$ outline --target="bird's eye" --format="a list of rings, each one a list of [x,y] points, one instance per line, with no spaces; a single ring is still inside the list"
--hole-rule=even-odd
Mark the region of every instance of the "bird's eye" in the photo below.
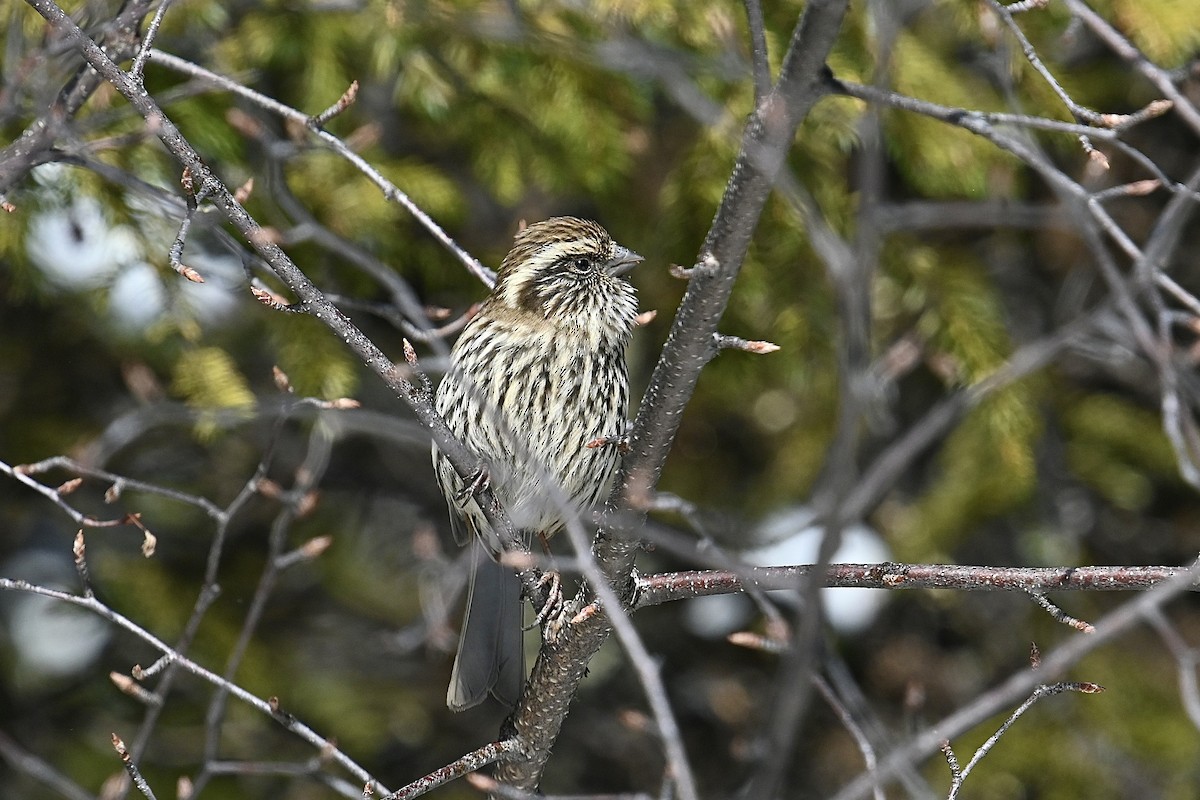
[[[572,268],[577,271],[583,272],[591,268],[591,259],[582,256],[574,259],[572,263]]]

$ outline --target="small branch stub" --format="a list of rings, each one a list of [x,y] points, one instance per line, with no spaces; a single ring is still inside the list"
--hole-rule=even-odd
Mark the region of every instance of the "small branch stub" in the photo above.
[[[170,656],[164,655],[157,659],[148,667],[143,668],[140,664],[135,664],[129,673],[137,680],[141,681],[154,676],[167,667],[173,660]]]
[[[274,310],[288,312],[294,312],[298,310],[287,302],[282,296],[256,286],[251,286],[250,289],[256,300]]]
[[[952,775],[956,782],[960,782],[962,775],[960,766],[951,744],[948,740],[944,740],[941,747],[942,752],[951,771]]]
[[[196,283],[205,283],[205,280],[201,274],[193,268],[181,262],[174,266],[177,272],[191,282]]]
[[[1152,102],[1137,112],[1130,114],[1121,114],[1105,113],[1099,115],[1099,123],[1107,127],[1118,130],[1132,126],[1153,118],[1163,115],[1174,107],[1173,100],[1159,99]]]
[[[780,346],[771,342],[759,340],[747,340],[739,337],[726,335],[714,332],[713,337],[718,350],[727,349],[736,349],[755,354],[767,354],[779,351]]]
[[[777,654],[784,652],[787,646],[787,642],[779,639],[748,631],[739,631],[727,635],[727,641],[733,645],[766,653]]]
[[[697,275],[701,273],[710,274],[714,274],[720,269],[720,262],[710,253],[706,253],[693,267],[687,268],[677,264],[669,264],[668,271],[671,276],[681,280],[689,280]]]
[[[1094,626],[1087,622],[1070,616],[1041,593],[1025,588],[1026,593],[1054,619],[1059,622],[1082,632],[1088,634],[1096,632]]]
[[[252,193],[254,188],[254,178],[250,177],[239,187],[234,192],[234,200],[240,204],[244,204],[248,200]]]
[[[404,358],[409,370],[409,374],[419,382],[424,392],[427,396],[433,394],[433,387],[428,377],[420,367],[418,357],[415,349],[410,340],[406,336],[402,341]]]
[[[139,771],[121,738],[114,732],[111,736],[113,746],[121,759],[126,770],[134,784],[142,795],[150,800],[156,800],[154,793]]]
[[[649,324],[656,318],[658,314],[657,310],[652,309],[639,313],[634,320],[635,326],[641,327]]]
[[[311,490],[306,492],[296,501],[295,508],[295,512],[297,519],[302,519],[310,515],[317,506],[320,498],[320,493],[316,490]]]
[[[288,376],[278,365],[273,365],[272,372],[273,382],[278,390],[285,393],[293,393],[293,389]]]
[[[1151,178],[1130,183],[1125,185],[1125,194],[1129,196],[1142,196],[1150,194],[1159,189],[1162,185],[1162,180],[1155,178]]]
[[[58,487],[55,491],[61,496],[71,494],[83,483],[83,479],[80,477],[76,477],[65,482]]]
[[[157,539],[142,521],[140,513],[128,513],[122,521],[125,524],[129,524],[133,525],[143,532],[142,552],[144,557],[148,558],[154,555],[157,544]]]
[[[336,103],[319,114],[308,118],[309,125],[315,128],[319,128],[323,126],[333,118],[342,113],[355,102],[359,89],[358,81],[354,80]]]
[[[157,707],[162,705],[162,698],[146,689],[129,676],[112,670],[109,675],[111,682],[123,693],[134,698],[145,705]]]
[[[86,559],[86,547],[84,533],[82,528],[77,531],[73,546],[74,564],[82,585],[85,597],[94,597],[94,591],[91,584],[90,574]]]
[[[668,273],[673,277],[682,280],[689,280],[692,276],[693,270],[674,263],[671,263],[668,268]]]
[[[1105,154],[1094,147],[1086,137],[1080,137],[1081,144],[1091,164],[1101,171],[1107,171],[1111,168],[1109,160]]]
[[[361,402],[353,398],[341,397],[333,400],[320,402],[320,407],[325,409],[342,410],[346,410],[357,409],[361,407]]]

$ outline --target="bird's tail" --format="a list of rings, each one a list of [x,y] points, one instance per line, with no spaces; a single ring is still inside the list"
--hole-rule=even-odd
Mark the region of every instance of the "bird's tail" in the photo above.
[[[514,571],[492,559],[477,538],[472,544],[472,571],[461,633],[447,696],[447,706],[454,711],[461,711],[479,704],[489,692],[508,708],[515,707],[525,680],[523,643],[521,585]]]

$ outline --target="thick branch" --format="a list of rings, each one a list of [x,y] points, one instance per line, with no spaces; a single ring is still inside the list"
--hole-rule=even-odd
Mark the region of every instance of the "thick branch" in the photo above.
[[[623,503],[637,507],[636,498],[645,497],[656,484],[680,423],[683,410],[693,393],[701,370],[711,357],[712,338],[723,314],[762,211],[799,124],[828,89],[824,80],[825,60],[840,27],[847,3],[836,0],[808,4],[796,29],[777,84],[752,115],[743,134],[742,147],[709,232],[699,254],[685,294],[639,410],[631,436],[631,455],[624,460],[620,486]],[[600,537],[596,554],[611,578],[629,575],[636,546],[629,541],[630,528],[615,531],[624,541],[612,536]]]
[[[686,405],[692,395],[702,367],[711,359],[714,336],[759,218],[798,126],[818,99],[826,94],[825,61],[839,29],[848,4],[842,0],[809,3],[795,31],[776,86],[755,111],[745,129],[741,150],[685,294],[633,427],[631,455],[626,458],[615,495],[625,506],[648,494],[657,482]],[[601,613],[582,625],[568,626],[555,646],[544,645],[531,675],[529,687],[512,718],[516,733],[527,744],[525,760],[502,762],[496,776],[505,783],[530,790],[535,789],[588,661],[612,630]],[[598,563],[625,602],[630,597],[633,560],[637,546],[632,536],[633,524],[597,535],[594,549]]]

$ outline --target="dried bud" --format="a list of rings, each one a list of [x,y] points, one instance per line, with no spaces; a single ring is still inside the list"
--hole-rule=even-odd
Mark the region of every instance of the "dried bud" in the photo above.
[[[1088,157],[1092,164],[1104,171],[1110,170],[1110,163],[1107,157],[1101,151],[1094,149],[1088,150]]]
[[[67,495],[73,493],[83,482],[83,478],[77,477],[64,482],[55,491],[60,495]]]
[[[632,709],[625,709],[617,713],[617,719],[619,723],[629,730],[641,733],[649,732],[653,730],[652,722],[646,714],[640,711]]]
[[[298,518],[302,518],[307,516],[315,509],[318,504],[320,496],[320,492],[312,490],[307,492],[302,496],[297,504],[296,513]]]
[[[193,268],[181,263],[176,268],[177,272],[188,280],[194,283],[205,283],[205,280],[199,272]]]
[[[110,680],[119,690],[126,694],[133,695],[133,689],[139,685],[130,677],[121,673],[112,670],[109,675]]]
[[[252,194],[254,186],[254,178],[250,176],[234,193],[234,198],[237,203],[244,204]]]
[[[289,393],[294,392],[288,376],[278,365],[272,367],[272,374],[275,385],[279,391]]]
[[[251,286],[250,289],[256,300],[276,310],[287,310],[288,304],[284,298],[278,295],[255,286]]]
[[[1162,184],[1159,179],[1146,179],[1127,184],[1125,188],[1125,193],[1130,196],[1142,196],[1150,194],[1160,188]]]

